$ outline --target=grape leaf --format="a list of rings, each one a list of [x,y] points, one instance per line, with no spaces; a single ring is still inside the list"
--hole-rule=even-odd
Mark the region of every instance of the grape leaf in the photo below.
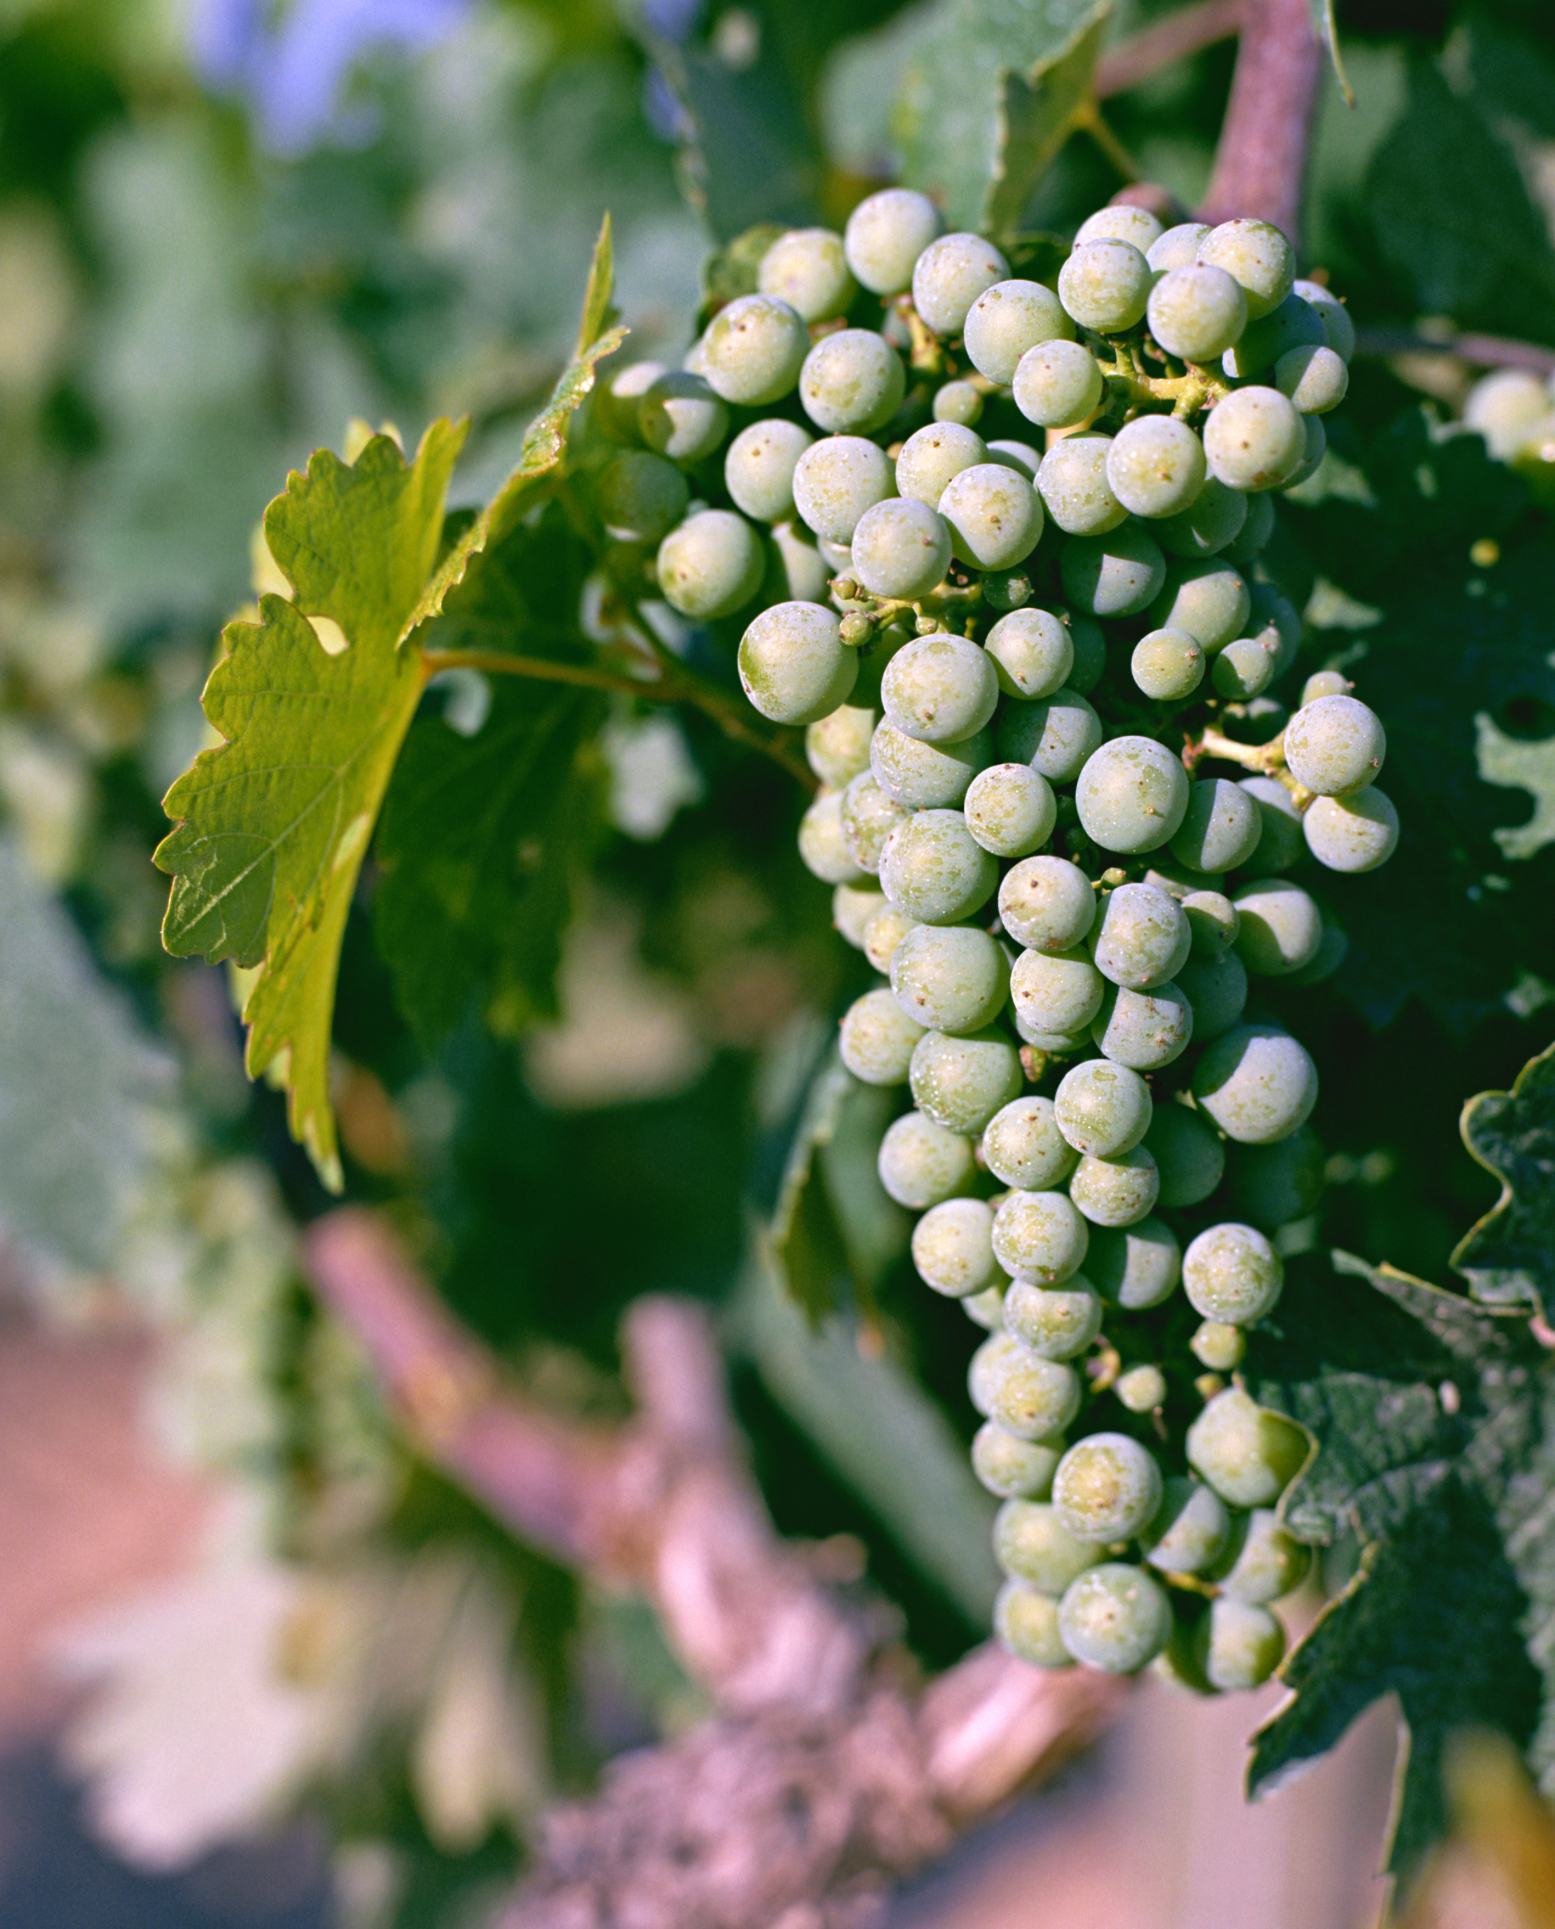
[[[1555,1369],[1523,1321],[1399,1273],[1335,1253],[1336,1278],[1315,1267],[1296,1268],[1271,1329],[1253,1337],[1246,1377],[1257,1398],[1290,1414],[1317,1436],[1321,1450],[1284,1502],[1288,1523],[1301,1537],[1324,1544],[1353,1531],[1363,1544],[1356,1577],[1327,1607],[1281,1671],[1294,1694],[1257,1735],[1248,1781],[1255,1794],[1325,1752],[1368,1705],[1391,1690],[1398,1696],[1410,1736],[1395,1807],[1389,1867],[1407,1881],[1445,1826],[1439,1762],[1449,1733],[1468,1724],[1495,1726],[1516,1741],[1547,1790],[1555,1788]]]
[[[1341,53],[1335,11],[1334,0],[1309,0],[1309,8],[1314,34],[1326,49],[1333,72],[1347,107],[1354,107],[1355,95],[1347,77]]]
[[[1541,1313],[1555,1295],[1555,1048],[1555,1044],[1524,1066],[1510,1092],[1484,1091],[1466,1102],[1460,1128],[1470,1154],[1502,1181],[1502,1196],[1465,1236],[1452,1255],[1452,1264],[1465,1275],[1476,1298],[1491,1304],[1526,1304]]]

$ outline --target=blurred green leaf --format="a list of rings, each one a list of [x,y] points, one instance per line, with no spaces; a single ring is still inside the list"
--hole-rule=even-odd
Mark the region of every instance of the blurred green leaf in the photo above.
[[[1523,1303],[1540,1312],[1555,1301],[1555,1045],[1525,1064],[1510,1092],[1484,1091],[1466,1102],[1460,1124],[1464,1142],[1473,1157],[1502,1182],[1502,1196],[1459,1243],[1451,1262],[1465,1275],[1476,1298],[1495,1305]]]

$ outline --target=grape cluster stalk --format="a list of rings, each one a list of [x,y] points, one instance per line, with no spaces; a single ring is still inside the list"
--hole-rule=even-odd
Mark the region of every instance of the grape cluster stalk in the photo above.
[[[1297,276],[1286,236],[1256,219],[1164,227],[1143,208],[1110,205],[1089,217],[1052,283],[1021,276],[987,238],[948,232],[925,196],[895,188],[864,200],[845,229],[787,232],[761,258],[757,288],[720,308],[678,370],[638,362],[606,377],[595,414],[616,446],[590,479],[617,580],[639,578],[688,619],[747,617],[737,663],[748,701],[770,722],[801,727],[820,790],[798,830],[802,861],[832,890],[835,925],[883,977],[842,1018],[841,1056],[856,1078],[911,1094],[878,1148],[884,1189],[915,1214],[915,1269],[987,1331],[969,1370],[976,1476],[997,1497],[998,1636],[1026,1661],[1128,1674],[1148,1665],[1204,1693],[1257,1686],[1282,1659],[1285,1634],[1270,1606],[1304,1579],[1310,1554],[1281,1527],[1277,1504],[1306,1457],[1306,1436],[1237,1383],[1247,1329],[1274,1310],[1284,1281],[1279,1230],[1312,1212],[1325,1160],[1308,1123],[1319,1089],[1312,1057],[1259,1002],[1265,986],[1313,984],[1339,966],[1346,941],[1330,910],[1288,871],[1308,859],[1339,873],[1371,871],[1395,848],[1399,817],[1375,781],[1386,755],[1383,725],[1337,670],[1318,670],[1292,691],[1302,623],[1262,560],[1277,527],[1272,497],[1313,475],[1326,450],[1323,416],[1343,400],[1355,333],[1341,301]]]

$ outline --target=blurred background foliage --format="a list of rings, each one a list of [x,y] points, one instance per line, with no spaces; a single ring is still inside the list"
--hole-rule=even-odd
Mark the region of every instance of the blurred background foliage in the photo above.
[[[316,1313],[295,1271],[293,1231],[326,1204],[270,1090],[247,1086],[225,976],[160,952],[159,797],[204,738],[198,697],[220,623],[249,596],[252,531],[286,472],[357,419],[395,422],[409,443],[440,412],[475,421],[452,501],[483,500],[567,355],[595,231],[609,210],[631,354],[684,352],[707,249],[755,220],[840,219],[914,137],[912,77],[947,44],[968,51],[963,85],[1007,23],[993,0],[317,0],[5,0],[0,47],[0,1217],[50,1318],[87,1322],[133,1309],[169,1335],[154,1417],[167,1448],[220,1478],[228,1499],[198,1575],[73,1637],[70,1665],[100,1690],[70,1741],[102,1829],[133,1858],[168,1867],[303,1800],[330,1820],[349,1920],[448,1922],[512,1873],[536,1809],[624,1744],[693,1718],[697,1702],[644,1613],[589,1593],[497,1532],[393,1437],[350,1345]],[[774,1289],[752,1227],[777,1199],[806,1084],[861,973],[794,852],[795,788],[696,716],[638,713],[622,699],[599,736],[600,815],[554,990],[498,1036],[467,1016],[429,1053],[402,1017],[370,926],[371,866],[344,947],[335,1084],[351,1195],[389,1209],[458,1310],[543,1398],[615,1413],[614,1330],[629,1298],[668,1289],[719,1304],[757,1468],[785,1532],[854,1536],[922,1655],[938,1664],[972,1641],[992,1590],[984,1498],[965,1469],[962,1316],[905,1284],[901,1225],[873,1187],[869,1103],[848,1100],[813,1154],[832,1217],[814,1238],[873,1300],[815,1335]],[[1440,440],[1472,372],[1453,356],[1399,350],[1360,361],[1330,466],[1286,519],[1284,569],[1308,601],[1312,661],[1372,662],[1364,690],[1396,732],[1399,805],[1422,832],[1382,877],[1334,886],[1353,950],[1339,978],[1305,997],[1300,1027],[1324,1071],[1317,1123],[1331,1152],[1326,1209],[1296,1236],[1433,1276],[1495,1188],[1457,1141],[1461,1101],[1512,1076],[1549,1037],[1555,896],[1555,688],[1547,645],[1555,582],[1527,486],[1470,439]],[[1324,85],[1304,246],[1368,329],[1481,328],[1555,345],[1555,50],[1542,0],[1345,0],[1338,17],[1355,106]],[[1107,103],[1116,144],[1190,208],[1206,183],[1234,56],[1224,42],[1156,74]],[[1121,185],[1113,160],[1082,134],[1032,190],[1023,225],[1062,234]],[[1490,537],[1522,573],[1509,592],[1468,551]],[[1168,9],[1124,0],[1105,28],[1113,43]],[[229,1727],[196,1731],[184,1713],[196,1693]],[[427,698],[458,729],[466,687]]]

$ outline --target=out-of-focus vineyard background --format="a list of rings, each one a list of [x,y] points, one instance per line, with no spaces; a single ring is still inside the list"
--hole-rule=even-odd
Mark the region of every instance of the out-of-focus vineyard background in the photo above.
[[[293,1236],[326,1202],[270,1090],[247,1084],[226,974],[161,953],[160,796],[204,739],[198,696],[221,622],[251,596],[251,536],[287,471],[361,419],[415,436],[439,412],[474,418],[454,503],[489,494],[566,355],[600,217],[614,217],[618,300],[638,354],[684,352],[708,247],[756,219],[841,218],[893,165],[889,102],[906,50],[958,1],[582,0],[9,0],[0,15],[0,1466],[0,1920],[10,1929],[475,1923],[513,1877],[538,1814],[621,1748],[692,1721],[700,1707],[646,1612],[519,1547],[414,1456],[387,1420],[360,1357],[307,1294]],[[334,1080],[351,1196],[386,1208],[456,1308],[536,1394],[580,1412],[621,1412],[613,1333],[629,1299],[671,1290],[715,1305],[757,1471],[780,1527],[864,1564],[930,1667],[978,1639],[993,1588],[986,1500],[966,1472],[965,1322],[904,1285],[898,1225],[883,1224],[877,1324],[810,1335],[764,1273],[751,1226],[772,1199],[796,1100],[858,970],[793,852],[794,788],[697,718],[635,711],[624,698],[607,734],[553,1010],[512,1009],[499,1036],[471,1020],[429,1059],[397,1013],[364,909],[345,939]],[[1324,83],[1304,247],[1372,330],[1452,325],[1555,341],[1555,42],[1543,4],[1353,1],[1338,10],[1354,107]],[[1311,1781],[1252,1812],[1239,1808],[1240,1741],[1277,1694],[1197,1709],[1153,1689],[1101,1753],[900,1902],[900,1922],[1344,1929],[1370,1912],[1394,1734],[1383,1709]],[[1478,754],[1513,859],[1516,954],[1443,962],[1399,946],[1394,977],[1313,994],[1331,1184],[1322,1240],[1441,1279],[1453,1242],[1495,1195],[1439,1097],[1506,1083],[1548,1036],[1551,906],[1551,707],[1496,714],[1488,698]],[[1207,178],[1234,57],[1223,42],[1137,82],[1107,104],[1120,147],[1191,208]],[[1466,362],[1417,349],[1359,362],[1349,412],[1365,434],[1421,404],[1449,417],[1472,377]],[[1079,137],[1040,186],[1026,225],[1064,233],[1121,184],[1101,146]],[[1321,621],[1363,629],[1367,613],[1317,585]],[[1169,10],[1121,0],[1115,44]]]

